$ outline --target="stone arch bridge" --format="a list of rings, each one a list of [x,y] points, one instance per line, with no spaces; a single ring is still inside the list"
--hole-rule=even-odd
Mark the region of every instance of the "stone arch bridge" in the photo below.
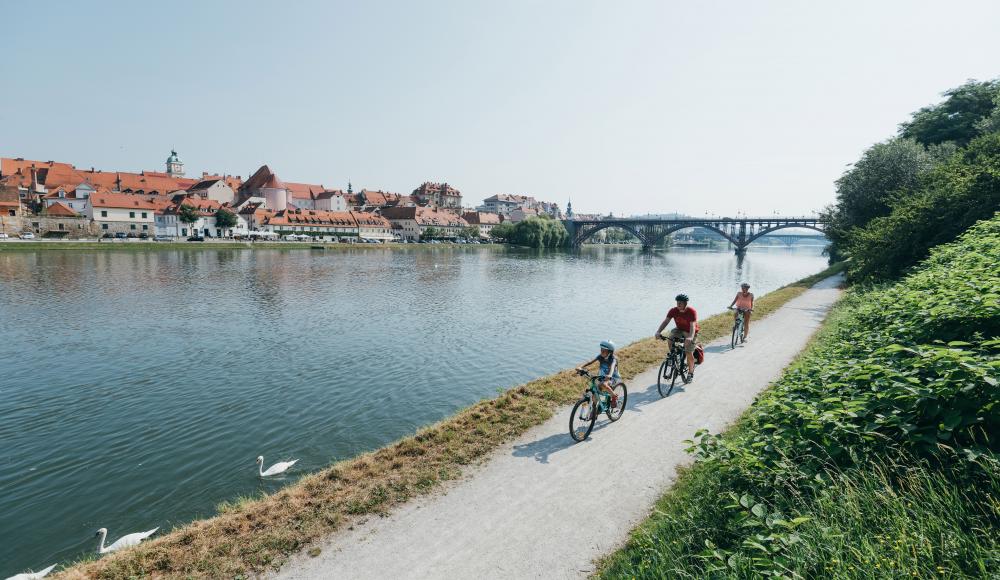
[[[825,221],[818,217],[724,218],[697,219],[693,218],[663,219],[645,219],[607,218],[591,220],[564,220],[573,247],[578,247],[597,233],[608,228],[617,228],[627,231],[640,240],[644,249],[650,249],[663,243],[667,236],[676,231],[689,228],[703,228],[717,233],[734,245],[738,254],[742,254],[751,243],[762,236],[775,231],[788,228],[805,228],[824,233]]]

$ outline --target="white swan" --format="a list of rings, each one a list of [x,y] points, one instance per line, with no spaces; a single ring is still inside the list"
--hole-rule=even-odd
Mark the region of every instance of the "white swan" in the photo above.
[[[50,566],[37,572],[29,573],[23,573],[12,576],[5,580],[26,580],[39,579],[44,577],[48,574],[55,568],[57,564],[54,564]]]
[[[294,460],[287,462],[277,462],[266,470],[263,470],[263,456],[258,456],[256,462],[259,467],[259,476],[262,477],[276,475],[284,472],[293,466],[298,460]]]
[[[158,527],[151,530],[143,532],[139,532],[123,536],[109,546],[105,547],[104,543],[107,535],[107,529],[103,528],[99,529],[96,535],[100,537],[100,543],[98,549],[98,554],[104,554],[113,552],[125,548],[137,545],[143,540],[154,534],[159,529]]]

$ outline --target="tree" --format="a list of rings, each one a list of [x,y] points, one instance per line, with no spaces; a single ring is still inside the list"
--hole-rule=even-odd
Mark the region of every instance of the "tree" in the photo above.
[[[238,220],[236,214],[221,207],[215,214],[215,222],[217,227],[224,229],[229,229],[234,227],[238,224]]]
[[[918,185],[921,176],[936,168],[945,157],[955,150],[954,145],[934,146],[930,150],[914,140],[897,138],[874,145],[864,152],[860,160],[837,180],[836,203],[823,212],[828,221],[827,234],[833,243],[830,251],[832,259],[840,259],[852,228],[866,226],[872,219],[890,214],[893,201]]]
[[[524,246],[539,248],[551,248],[563,246],[568,238],[568,233],[561,221],[532,216],[514,225],[510,234],[507,238],[508,242]]]
[[[460,229],[459,237],[472,240],[474,239],[477,240],[481,237],[479,226],[468,226]]]
[[[190,226],[198,222],[201,216],[198,210],[190,205],[182,204],[178,210],[178,218],[181,222]],[[192,229],[192,235],[197,233]]]
[[[943,165],[925,177],[920,187],[894,201],[891,214],[873,219],[867,226],[851,231],[847,239],[850,258],[849,274],[855,280],[877,280],[895,277],[928,255],[931,247],[951,241],[977,221],[993,217],[1000,209],[1000,133],[993,133],[977,138]],[[996,257],[984,257],[996,261]]]
[[[980,134],[983,121],[991,116],[997,106],[996,100],[1000,90],[1000,78],[989,81],[979,82],[972,80],[958,87],[945,92],[946,99],[940,103],[923,108],[912,115],[912,120],[900,126],[900,136],[908,138],[912,138],[925,145],[931,145],[951,141],[963,147]]]
[[[441,236],[443,232],[437,228],[432,226],[425,229],[421,235],[421,239],[425,240],[429,240],[434,239]]]
[[[490,236],[494,239],[499,241],[508,242],[513,238],[514,225],[508,222],[504,222],[493,227],[490,232]]]

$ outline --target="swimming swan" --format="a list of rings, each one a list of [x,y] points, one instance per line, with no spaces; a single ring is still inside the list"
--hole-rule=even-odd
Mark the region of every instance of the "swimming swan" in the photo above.
[[[276,475],[284,472],[293,466],[298,460],[294,460],[287,462],[279,462],[274,464],[265,471],[263,468],[263,456],[258,456],[256,462],[259,467],[259,476],[262,477]]]
[[[107,529],[103,528],[99,529],[96,535],[100,537],[100,543],[98,549],[98,554],[104,554],[113,552],[127,547],[131,547],[137,545],[143,540],[154,534],[158,529],[158,527],[148,531],[129,534],[122,537],[109,546],[105,547],[104,544],[107,534]]]
[[[37,572],[29,573],[23,573],[12,576],[5,580],[26,580],[39,579],[45,577],[49,573],[55,568],[57,564],[54,564],[50,566]]]

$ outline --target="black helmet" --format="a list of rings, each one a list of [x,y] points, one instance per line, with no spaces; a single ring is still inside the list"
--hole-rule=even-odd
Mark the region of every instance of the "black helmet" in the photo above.
[[[743,282],[741,285],[742,288],[749,288],[750,286],[751,285],[747,282]]]
[[[685,302],[685,303],[689,302],[689,297],[685,294],[681,293],[683,294],[678,294],[675,298],[675,300],[681,302]]]

